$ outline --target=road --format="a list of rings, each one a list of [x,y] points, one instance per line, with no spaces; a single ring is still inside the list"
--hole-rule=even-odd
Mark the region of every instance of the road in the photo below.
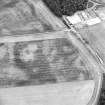
[[[97,53],[99,56],[104,62],[105,65],[105,21],[102,21],[104,22],[91,26],[83,28],[85,29],[80,29],[79,31],[82,37],[86,40],[87,40],[87,42],[89,43],[89,47],[90,45],[92,49],[96,52],[97,52]]]

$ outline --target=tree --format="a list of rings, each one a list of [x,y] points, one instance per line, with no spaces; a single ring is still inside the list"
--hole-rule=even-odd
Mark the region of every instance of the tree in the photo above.
[[[76,12],[78,11],[85,10],[87,6],[88,0],[43,0],[43,1],[48,8],[58,17],[62,17],[62,15],[67,15],[71,16],[72,15]]]

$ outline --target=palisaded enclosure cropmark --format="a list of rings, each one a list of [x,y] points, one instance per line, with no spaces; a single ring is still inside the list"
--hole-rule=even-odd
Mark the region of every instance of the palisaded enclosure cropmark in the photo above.
[[[4,84],[5,85],[1,84],[1,87],[9,87],[13,86],[36,85],[40,84],[38,85],[49,83],[69,82],[78,81],[88,80],[92,80],[94,77],[93,73],[92,75],[91,72],[93,70],[88,70],[88,66],[81,56],[78,49],[70,42],[65,38],[60,38],[56,39],[43,40],[35,41],[29,41],[23,42],[25,41],[19,42],[14,43],[12,42],[7,43],[9,44],[3,43],[5,44],[1,46],[1,53],[3,53],[0,61],[1,63],[1,82],[2,84],[2,80]],[[12,56],[11,58],[11,54],[13,54]],[[7,59],[7,60],[4,59],[8,58]],[[4,63],[7,62],[6,64]],[[8,53],[8,57],[7,55]],[[10,71],[9,69],[10,67]],[[21,72],[21,76],[20,74]],[[15,76],[16,74],[16,78]]]

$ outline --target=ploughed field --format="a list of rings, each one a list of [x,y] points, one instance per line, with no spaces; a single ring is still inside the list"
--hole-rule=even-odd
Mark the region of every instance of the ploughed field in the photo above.
[[[65,26],[64,25],[61,21],[53,16],[44,5],[41,1],[41,3],[34,3],[36,2],[32,3],[27,1],[19,0],[21,1],[14,1],[13,3],[13,1],[4,5],[0,6],[0,36],[11,35],[11,36],[23,34],[27,34],[31,33],[29,34],[37,33],[50,32],[61,29],[61,28]],[[3,4],[2,2],[1,4]]]
[[[86,59],[82,56],[77,48],[69,41],[65,38],[60,38],[56,39],[53,39],[37,41],[14,42],[2,43],[0,45],[0,87],[10,87],[19,86],[38,85],[47,84],[51,83],[51,84],[55,83],[66,82],[81,81],[88,80],[92,80],[94,77],[95,76],[91,74],[92,72],[91,67],[90,69],[88,64],[87,66],[87,63]]]

